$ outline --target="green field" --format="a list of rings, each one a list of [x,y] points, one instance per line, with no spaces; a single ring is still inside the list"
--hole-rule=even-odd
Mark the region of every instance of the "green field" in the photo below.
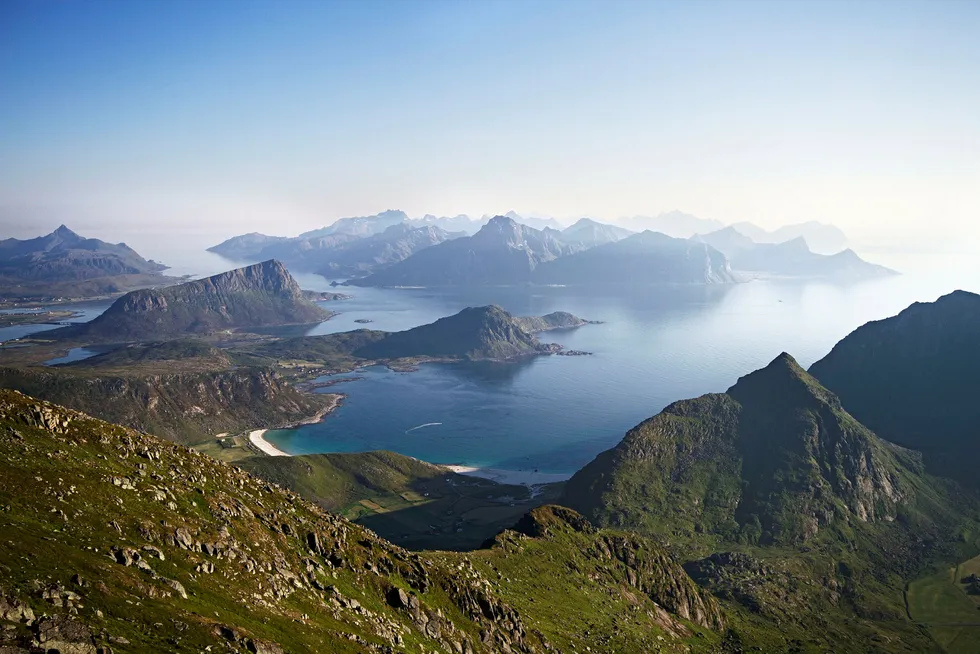
[[[980,596],[968,595],[962,580],[973,574],[980,574],[980,557],[975,557],[958,565],[909,584],[907,595],[908,610],[912,619],[927,626],[935,639],[950,654],[980,654]]]

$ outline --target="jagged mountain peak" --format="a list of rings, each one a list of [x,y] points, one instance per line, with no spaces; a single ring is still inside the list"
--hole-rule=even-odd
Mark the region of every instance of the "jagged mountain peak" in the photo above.
[[[744,405],[753,406],[759,403],[764,403],[768,406],[797,407],[810,405],[814,402],[823,402],[836,409],[840,409],[840,403],[836,396],[825,388],[813,377],[788,353],[782,352],[765,367],[742,377],[726,392]]]
[[[53,231],[51,235],[55,235],[64,238],[80,238],[77,233],[76,233],[65,225],[66,224],[61,224],[57,229]]]

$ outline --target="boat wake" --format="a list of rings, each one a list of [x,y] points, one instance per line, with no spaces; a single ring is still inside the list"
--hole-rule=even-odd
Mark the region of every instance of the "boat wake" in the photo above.
[[[442,425],[444,423],[438,422],[433,422],[429,423],[425,423],[412,428],[405,431],[404,433],[407,434],[413,431],[427,427],[434,426]]]

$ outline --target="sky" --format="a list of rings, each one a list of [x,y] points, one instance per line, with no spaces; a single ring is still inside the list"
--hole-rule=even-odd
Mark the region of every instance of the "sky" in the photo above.
[[[346,217],[399,208],[413,216],[531,212],[570,220],[586,215],[609,221],[677,209],[727,223],[748,220],[766,228],[813,219],[835,224],[863,242],[922,242],[980,235],[980,2],[869,0],[858,2],[615,1],[401,0],[347,2],[219,0],[6,0],[0,4],[0,236],[34,235],[64,223],[86,235],[161,248],[165,244],[215,241],[247,231],[292,235]]]

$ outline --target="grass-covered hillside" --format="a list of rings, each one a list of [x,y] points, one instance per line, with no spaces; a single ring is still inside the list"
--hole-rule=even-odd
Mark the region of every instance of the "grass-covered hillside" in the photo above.
[[[247,651],[256,652],[715,652],[726,637],[724,616],[716,600],[699,588],[663,549],[639,537],[594,530],[578,516],[563,509],[542,509],[497,539],[495,547],[472,553],[411,553],[276,486],[183,447],[12,392],[0,392],[0,502],[0,646],[87,653],[110,647],[113,652]]]
[[[784,354],[766,368],[744,377],[727,392],[675,403],[630,431],[617,447],[602,454],[567,482],[561,500],[601,525],[634,530],[663,539],[687,562],[692,576],[722,596],[732,598],[753,612],[812,633],[825,645],[870,638],[916,643],[919,628],[906,614],[903,586],[943,560],[955,561],[977,551],[980,540],[980,504],[975,496],[952,482],[926,475],[918,454],[883,441],[845,412],[837,398]],[[928,647],[927,639],[914,647]]]
[[[511,526],[531,508],[554,500],[560,491],[560,484],[537,489],[533,494],[527,486],[501,484],[478,477],[456,474],[446,468],[392,452],[374,451],[361,453],[318,454],[289,457],[254,457],[238,461],[237,465],[257,476],[284,486],[326,509],[369,527],[383,537],[409,549],[475,549],[506,527]]]

